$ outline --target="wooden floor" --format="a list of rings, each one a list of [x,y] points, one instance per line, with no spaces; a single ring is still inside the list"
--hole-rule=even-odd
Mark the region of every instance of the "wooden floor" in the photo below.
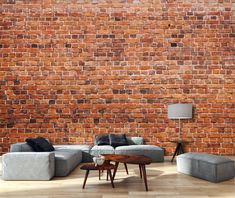
[[[219,183],[212,183],[185,175],[177,173],[175,163],[170,163],[170,158],[166,158],[165,163],[154,163],[148,166],[147,169],[149,192],[145,192],[144,184],[139,175],[138,167],[134,165],[129,165],[129,175],[127,175],[124,168],[121,163],[115,179],[115,187],[113,190],[109,181],[105,181],[105,174],[100,182],[98,179],[98,172],[92,171],[88,178],[86,187],[83,191],[82,185],[85,172],[77,168],[67,177],[57,177],[50,181],[3,181],[1,178],[1,163],[0,166],[0,198],[45,198],[122,198],[126,197],[129,198],[173,198],[194,198],[198,197],[203,198],[235,198],[235,179]]]

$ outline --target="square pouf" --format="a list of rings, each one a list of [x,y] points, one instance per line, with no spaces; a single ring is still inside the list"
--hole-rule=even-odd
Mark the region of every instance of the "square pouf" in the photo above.
[[[206,153],[202,153],[192,152],[191,153],[187,153],[177,156],[177,171],[186,174],[199,178],[213,182],[219,182],[231,179],[233,179],[235,175],[235,165],[234,161],[228,158],[223,156],[219,156]]]

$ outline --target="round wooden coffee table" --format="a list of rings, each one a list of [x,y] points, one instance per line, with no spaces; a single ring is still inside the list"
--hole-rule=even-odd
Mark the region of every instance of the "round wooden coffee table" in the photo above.
[[[83,164],[80,168],[82,170],[86,170],[85,179],[84,177],[83,187],[82,187],[84,190],[86,183],[87,179],[90,171],[93,170],[98,170],[99,172],[99,180],[100,178],[100,171],[107,170],[107,176],[109,175],[112,187],[114,188],[113,177],[111,171],[111,170],[116,168],[115,165],[111,164],[110,164],[107,160],[104,164],[99,166],[100,165],[95,165],[95,163],[87,163]]]
[[[132,156],[128,155],[114,154],[103,154],[104,157],[105,155],[105,160],[107,161],[111,161],[115,162],[115,167],[113,175],[113,180],[114,180],[118,167],[119,163],[124,163],[124,164],[127,170],[126,164],[134,164],[139,165],[140,177],[144,179],[145,187],[146,191],[148,191],[147,176],[146,171],[146,167],[144,167],[152,162],[151,158],[148,157],[143,155],[136,155]]]

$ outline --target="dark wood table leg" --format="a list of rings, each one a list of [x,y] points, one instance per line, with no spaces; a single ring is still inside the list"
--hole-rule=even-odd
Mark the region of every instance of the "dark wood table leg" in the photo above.
[[[86,170],[86,172],[83,184],[83,190],[85,188],[86,182],[89,174],[89,170]]]
[[[119,163],[120,162],[115,162],[115,168],[113,174],[113,181],[115,178],[116,173]]]
[[[128,170],[127,165],[125,162],[124,164],[127,175],[129,174]]]
[[[99,180],[101,180],[101,170],[99,170]]]
[[[145,186],[146,191],[148,191],[147,177],[145,165],[141,165],[141,170],[142,168],[143,175]]]
[[[179,142],[178,142],[173,156],[171,160],[171,162],[173,162],[176,155],[178,155],[182,146],[183,145]]]
[[[107,172],[109,175],[112,187],[114,188],[113,177],[111,171],[112,170],[107,170]]]
[[[106,181],[110,180],[109,179],[108,177],[109,175],[108,170],[107,169]]]
[[[139,165],[139,170],[141,179],[142,177],[142,169],[140,163]]]

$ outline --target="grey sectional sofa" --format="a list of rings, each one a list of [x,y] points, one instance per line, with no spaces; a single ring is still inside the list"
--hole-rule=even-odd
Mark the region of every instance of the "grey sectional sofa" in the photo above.
[[[143,138],[139,137],[129,137],[128,140],[129,145],[116,147],[115,149],[111,146],[107,145],[103,146],[94,145],[54,145],[55,151],[49,152],[34,152],[30,146],[26,143],[20,143],[12,144],[10,148],[10,153],[4,154],[3,157],[3,180],[50,180],[54,176],[66,176],[78,165],[82,162],[88,162],[92,161],[92,157],[101,154],[116,154],[141,155],[145,155],[150,157],[153,162],[164,162],[164,151],[159,147],[151,145],[143,145]]]

